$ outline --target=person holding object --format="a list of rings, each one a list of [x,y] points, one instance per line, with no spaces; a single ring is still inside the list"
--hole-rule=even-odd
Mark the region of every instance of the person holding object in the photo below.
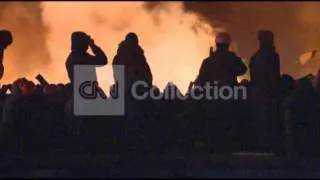
[[[72,84],[74,79],[73,74],[75,64],[76,65],[89,65],[102,66],[106,65],[108,61],[107,57],[101,48],[95,44],[94,40],[88,35],[86,33],[79,31],[75,32],[73,32],[71,36],[71,52],[68,57],[66,63],[66,67],[70,81]],[[90,47],[94,55],[94,56],[90,55],[87,51],[89,47]],[[94,73],[95,78],[97,79],[96,72],[95,68],[91,70],[93,74]]]
[[[243,63],[241,58],[237,56],[234,52],[230,51],[229,49],[231,42],[231,37],[228,33],[224,32],[219,32],[215,40],[216,42],[216,49],[214,52],[212,47],[210,48],[209,55],[206,59],[204,59],[201,65],[198,76],[195,82],[196,86],[204,86],[207,82],[213,85],[215,81],[221,85],[233,85],[237,84],[237,76],[244,75],[247,70],[247,66]]]

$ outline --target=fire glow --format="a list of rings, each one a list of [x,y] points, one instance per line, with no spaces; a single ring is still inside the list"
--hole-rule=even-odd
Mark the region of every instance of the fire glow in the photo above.
[[[208,56],[210,45],[213,45],[215,29],[203,20],[196,14],[185,11],[182,2],[166,2],[152,10],[149,10],[144,7],[144,2],[41,2],[42,14],[42,19],[48,30],[46,40],[46,44],[51,60],[48,66],[39,68],[35,67],[32,71],[22,75],[33,80],[37,73],[41,73],[49,82],[56,83],[64,83],[68,82],[67,74],[65,68],[65,62],[67,57],[70,52],[70,34],[74,31],[86,31],[105,52],[109,61],[107,66],[98,69],[98,78],[102,85],[102,88],[107,90],[113,81],[113,77],[111,65],[118,46],[128,32],[136,32],[140,39],[140,44],[145,51],[145,55],[153,73],[154,84],[162,90],[169,81],[174,82],[184,93],[187,89],[190,81],[193,81],[196,77],[203,59]],[[9,63],[9,58],[5,60],[8,67],[9,71],[15,71],[14,65]],[[10,78],[5,76],[4,80],[12,80],[17,78],[12,78],[12,72]]]

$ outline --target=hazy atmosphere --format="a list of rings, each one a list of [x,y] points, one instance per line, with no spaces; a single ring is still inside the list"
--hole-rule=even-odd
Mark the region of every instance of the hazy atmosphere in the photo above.
[[[316,2],[305,3],[299,2],[276,2],[272,3],[230,2],[172,2],[168,3],[118,2],[8,2],[0,4],[0,26],[12,31],[16,42],[8,49],[4,62],[6,70],[3,82],[10,82],[19,77],[26,76],[33,79],[36,74],[40,72],[51,82],[66,82],[67,78],[64,63],[70,50],[70,35],[72,31],[83,30],[90,34],[105,51],[111,63],[118,45],[127,32],[134,31],[139,35],[140,42],[145,51],[146,56],[154,75],[154,83],[163,88],[168,81],[173,81],[184,91],[190,82],[195,79],[202,61],[208,54],[210,45],[214,45],[214,33],[222,29],[227,31],[231,34],[233,41],[232,47],[246,62],[257,48],[256,32],[260,29],[269,29],[274,31],[276,39],[276,46],[281,58],[281,69],[283,73],[289,73],[295,76],[299,76],[300,66],[297,62],[300,54],[316,49],[319,44],[318,28],[320,21],[316,17],[320,12],[320,4]],[[111,80],[110,66],[99,71],[99,80]]]

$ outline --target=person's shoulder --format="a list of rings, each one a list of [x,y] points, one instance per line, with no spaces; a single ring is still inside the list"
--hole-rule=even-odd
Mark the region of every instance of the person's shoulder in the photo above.
[[[233,56],[237,56],[235,52],[231,51],[228,51],[228,54]]]
[[[73,52],[70,52],[67,58],[67,62],[69,59],[69,61],[74,59],[74,58],[78,56],[77,53]]]
[[[238,57],[236,53],[232,51],[228,51],[228,53],[227,54],[232,57]]]
[[[259,58],[260,53],[261,52],[257,51],[255,52],[254,52],[250,59],[253,60],[255,60],[258,56]]]
[[[140,54],[144,54],[144,50],[139,44],[137,47]]]
[[[73,63],[76,58],[76,57],[75,53],[71,52],[68,56],[65,63],[67,65]]]
[[[236,54],[235,52],[231,51],[229,51],[229,56],[233,59],[240,59],[241,61],[241,57]]]
[[[71,60],[71,54],[69,54],[66,59],[65,64],[67,64],[65,65],[70,64]]]
[[[207,63],[210,62],[213,58],[213,56],[209,56],[205,58],[204,57],[203,63]]]
[[[119,63],[119,56],[120,55],[116,54],[113,59],[112,64],[113,65],[118,65]]]
[[[118,49],[121,50],[127,48],[128,45],[127,44],[125,41],[121,41],[118,46]]]

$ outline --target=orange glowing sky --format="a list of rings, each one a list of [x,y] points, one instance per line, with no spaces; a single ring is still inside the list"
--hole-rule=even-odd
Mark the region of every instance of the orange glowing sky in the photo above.
[[[215,35],[217,31],[225,30],[230,32],[234,41],[232,50],[242,57],[247,59],[246,64],[258,47],[255,33],[261,29],[266,29],[274,30],[276,37],[276,46],[281,58],[281,68],[283,73],[289,73],[296,77],[300,77],[302,73],[314,72],[318,71],[318,66],[311,64],[305,67],[296,63],[300,54],[313,50],[318,50],[319,44],[319,28],[320,22],[317,17],[320,11],[320,3],[233,3],[229,2],[222,6],[217,3],[190,3],[188,7],[189,11],[185,11],[183,2],[163,2],[154,9],[146,9],[146,2],[107,2],[0,2],[0,29],[7,29],[13,32],[14,42],[6,51],[4,60],[5,70],[4,76],[0,83],[10,83],[21,76],[33,80],[36,75],[40,73],[51,83],[64,83],[68,81],[64,63],[70,51],[70,34],[74,31],[84,30],[93,37],[98,45],[102,47],[109,59],[109,64],[105,67],[98,70],[99,79],[104,89],[108,89],[113,80],[110,64],[111,64],[119,43],[128,32],[135,31],[139,36],[141,45],[144,49],[154,77],[154,84],[163,89],[167,82],[173,81],[184,93],[190,82],[195,79],[203,59],[207,57],[210,45],[213,45]],[[192,5],[199,10],[189,10]],[[244,78],[249,78],[247,72]]]
[[[39,67],[35,64],[33,71],[26,74],[20,74],[33,80],[36,75],[40,73],[51,82],[56,83],[68,81],[64,63],[70,51],[70,34],[74,31],[84,31],[91,35],[95,41],[105,52],[109,60],[108,66],[98,69],[98,78],[103,88],[107,89],[112,82],[112,77],[111,64],[119,43],[128,32],[132,31],[137,33],[140,39],[140,45],[145,49],[145,55],[153,73],[154,80],[154,84],[163,89],[166,84],[171,81],[178,85],[184,93],[190,82],[194,80],[198,74],[199,68],[203,59],[208,56],[210,45],[213,45],[215,29],[201,19],[196,14],[184,12],[182,3],[178,2],[168,2],[152,11],[147,11],[143,6],[143,2],[41,2],[43,23],[50,29],[46,41],[51,59],[51,64],[44,69]],[[6,72],[12,72],[5,74],[4,81],[11,81],[17,78],[12,75],[15,70],[15,65],[9,60],[15,56],[8,56],[5,60]]]

